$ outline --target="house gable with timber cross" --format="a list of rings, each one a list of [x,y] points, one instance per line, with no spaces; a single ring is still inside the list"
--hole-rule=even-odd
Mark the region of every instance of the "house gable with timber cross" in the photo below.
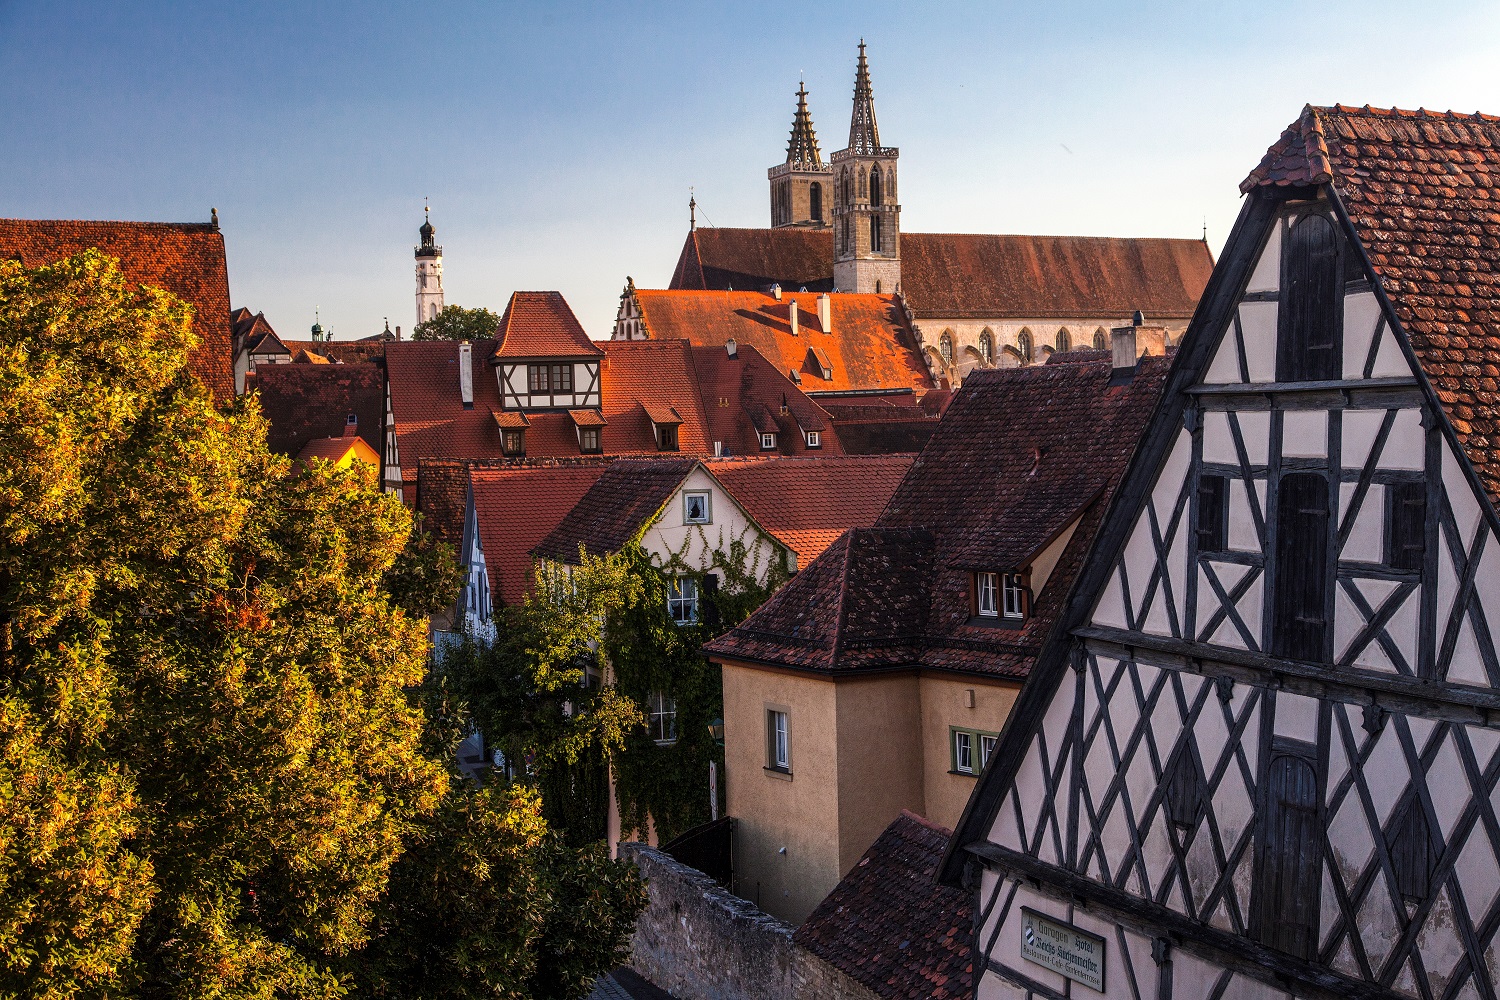
[[[1500,118],[1309,106],[1244,182],[1245,205],[1172,370],[1166,391],[1066,609],[948,851],[942,878],[975,891],[975,957],[980,997],[1031,998],[1089,995],[1088,984],[1111,997],[1411,997],[1431,1000],[1495,996],[1500,973],[1495,937],[1500,924],[1500,673],[1490,621],[1500,614],[1499,477],[1494,453],[1500,283],[1491,248],[1500,240]],[[1066,955],[1037,949],[1047,934],[1077,945]]]

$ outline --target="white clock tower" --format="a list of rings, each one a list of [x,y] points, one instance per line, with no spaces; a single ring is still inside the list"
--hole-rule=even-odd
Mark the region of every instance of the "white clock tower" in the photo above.
[[[416,300],[417,324],[434,318],[444,309],[442,247],[434,242],[435,231],[427,215],[427,210],[424,205],[424,223],[419,229],[421,244],[415,248],[416,266]]]

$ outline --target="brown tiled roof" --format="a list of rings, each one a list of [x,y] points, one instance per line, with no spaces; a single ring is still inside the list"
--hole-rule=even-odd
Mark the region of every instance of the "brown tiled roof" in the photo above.
[[[759,524],[796,553],[799,566],[807,566],[847,529],[873,525],[914,460],[912,455],[852,457],[842,456],[709,461],[708,466],[721,483]]]
[[[18,259],[26,267],[44,266],[93,247],[119,260],[122,274],[131,282],[162,288],[194,306],[193,331],[201,340],[189,361],[193,371],[220,401],[234,396],[232,325],[224,241],[216,225],[96,221],[0,219],[0,258]]]
[[[1432,384],[1492,501],[1500,506],[1500,282],[1496,253],[1500,236],[1500,117],[1386,109],[1308,106],[1241,185],[1242,192],[1267,187],[1332,184],[1427,377]]]
[[[973,994],[971,951],[973,894],[936,883],[936,871],[951,832],[904,809],[792,936],[795,944],[834,966],[879,997],[891,1000],[968,1000]]]
[[[415,498],[414,506],[423,517],[424,529],[432,533],[435,537],[456,547],[461,543],[465,513],[469,475],[468,463],[461,460],[423,458],[417,463]]]
[[[747,345],[740,348],[733,359],[720,347],[692,347],[691,353],[703,395],[711,440],[722,443],[724,455],[761,455],[758,431],[764,430],[778,433],[776,455],[837,455],[844,451],[827,413],[753,347]],[[806,446],[803,430],[816,430],[822,433],[821,449],[811,450]]]
[[[606,426],[607,422],[599,410],[589,409],[581,409],[579,410],[569,410],[568,413],[575,425],[581,428],[590,427],[601,427]]]
[[[913,665],[1023,678],[1057,616],[1107,504],[1160,393],[1169,364],[1165,358],[1145,358],[1129,384],[1111,388],[1109,362],[973,371],[873,528],[840,541],[741,625],[706,647],[720,656],[822,670]],[[1081,519],[1023,627],[1013,629],[971,624],[970,566],[976,562],[998,571],[1023,567],[1004,563],[1034,553],[1081,512]],[[922,624],[914,634],[904,625],[879,625],[885,619]]]
[[[496,426],[500,428],[517,429],[523,429],[530,426],[530,422],[525,412],[515,411],[491,411]]]
[[[945,390],[933,390],[923,396],[924,406],[899,405],[883,399],[861,399],[851,402],[834,399],[823,399],[820,404],[830,415],[843,450],[849,454],[891,454],[920,452],[939,425],[939,413],[929,413],[924,401],[942,394],[946,398]]]
[[[286,364],[262,364],[247,379],[247,391],[258,390],[261,409],[270,424],[267,437],[269,448],[281,454],[295,456],[313,439],[343,436],[349,414],[355,414],[360,437],[379,454],[383,452],[384,374],[377,366],[317,366]]]
[[[732,338],[741,346],[752,346],[783,373],[798,372],[803,391],[910,388],[920,392],[932,388],[931,378],[897,299],[889,295],[840,294],[830,297],[831,332],[821,329],[815,294],[784,294],[780,301],[765,292],[646,290],[633,291],[649,338],[660,340],[685,339],[697,346],[723,347]],[[810,360],[810,348],[822,349],[831,363],[831,378],[824,379],[822,365]],[[793,335],[790,325],[790,304],[795,301],[799,310],[799,332]]]
[[[385,342],[364,340],[350,341],[303,341],[282,339],[281,342],[293,353],[304,351],[326,358],[330,363],[341,364],[356,364],[373,362],[383,358]]]
[[[465,458],[502,458],[500,439],[492,412],[503,412],[497,381],[489,365],[478,363],[493,354],[494,341],[475,342],[474,407],[465,411],[458,391],[458,343],[447,341],[386,343],[386,362],[404,481],[414,483],[418,459],[426,457]],[[711,452],[699,385],[687,344],[679,341],[622,341],[601,343],[605,353],[601,361],[602,414],[606,422],[600,434],[605,455],[658,454],[654,431],[642,407],[642,401],[673,407],[683,419],[678,435],[681,454],[706,455]],[[576,425],[567,410],[528,413],[525,445],[528,457],[564,457],[580,455]]]
[[[590,340],[561,293],[554,291],[518,291],[513,294],[500,320],[497,337],[499,344],[494,357],[594,357],[603,353],[597,344]]]
[[[576,564],[581,547],[592,556],[619,551],[631,537],[653,518],[698,463],[693,457],[667,459],[620,459],[613,462],[549,534],[531,550],[535,556]]]
[[[1061,318],[1128,317],[1138,308],[1151,318],[1189,319],[1214,264],[1202,240],[1009,235],[904,233],[900,236],[902,269],[900,292],[918,318]],[[832,230],[772,229],[698,229],[688,236],[670,286],[674,289],[713,289],[762,290],[776,282],[789,292],[805,286],[812,292],[832,287],[833,251]]]
[[[594,485],[607,468],[604,462],[541,467],[520,465],[504,468],[472,467],[471,474],[479,532],[492,594],[504,605],[518,604],[533,583],[531,550],[547,537]]]

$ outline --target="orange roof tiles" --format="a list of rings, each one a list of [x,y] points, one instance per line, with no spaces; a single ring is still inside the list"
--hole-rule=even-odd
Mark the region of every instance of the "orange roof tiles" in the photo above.
[[[26,267],[44,266],[93,247],[119,260],[122,274],[131,282],[162,288],[194,306],[193,330],[201,342],[190,358],[190,367],[219,401],[234,396],[232,326],[224,242],[217,225],[97,221],[0,219],[0,258],[18,259]]]
[[[492,593],[502,605],[518,604],[532,584],[532,549],[556,528],[599,478],[607,466],[601,463],[550,467],[473,468],[470,472],[479,533]]]
[[[803,391],[885,388],[906,388],[920,392],[934,387],[927,367],[921,359],[913,333],[894,295],[841,294],[830,296],[830,330],[824,330],[818,316],[818,294],[786,292],[780,301],[761,291],[634,290],[634,294],[647,335],[654,340],[687,339],[697,346],[723,347],[728,340],[755,348],[782,372],[798,372]],[[823,366],[808,353],[814,348],[824,350],[832,369],[831,378],[825,379]],[[798,306],[798,332],[793,334],[790,324],[791,303]]]
[[[759,524],[797,553],[799,567],[808,565],[849,528],[873,526],[915,459],[914,455],[791,457],[771,460],[713,460],[707,464],[711,472]]]
[[[554,291],[518,291],[513,294],[500,320],[497,336],[500,344],[495,356],[515,358],[558,357],[594,357],[603,353],[597,344],[590,340],[561,293]]]
[[[373,365],[312,366],[291,364],[263,364],[247,377],[247,391],[258,391],[260,407],[269,424],[266,441],[272,450],[285,455],[297,455],[311,439],[328,437],[339,437],[346,433],[351,415],[361,437],[379,453],[383,448],[384,378],[380,369]]]
[[[305,463],[315,458],[325,459],[339,465],[347,464],[348,460],[359,460],[374,468],[378,468],[380,463],[380,455],[359,436],[322,438],[309,441],[297,456],[297,461]]]

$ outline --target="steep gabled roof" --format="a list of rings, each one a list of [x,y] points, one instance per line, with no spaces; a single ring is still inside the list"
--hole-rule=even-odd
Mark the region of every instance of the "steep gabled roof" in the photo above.
[[[873,526],[915,458],[911,455],[882,456],[841,456],[709,461],[710,471],[758,523],[796,553],[799,566],[807,566],[849,528]]]
[[[948,408],[936,432],[908,472],[873,528],[842,539],[742,624],[705,647],[717,655],[771,664],[826,670],[915,665],[1023,678],[1054,624],[1112,494],[1161,391],[1168,368],[1166,358],[1142,358],[1131,383],[1112,387],[1109,361],[974,371]],[[970,570],[1020,570],[1019,553],[1034,554],[1073,522],[1076,526],[1022,628],[997,628],[971,622]],[[896,621],[883,638],[878,621],[884,616]],[[911,634],[908,625],[920,619],[921,627]]]
[[[359,436],[379,454],[383,449],[384,373],[375,365],[341,366],[320,366],[289,364],[262,364],[247,379],[247,391],[258,391],[261,410],[269,422],[267,441],[270,448],[278,453],[295,456],[313,439],[343,436],[350,414],[356,417]]]
[[[891,1000],[969,1000],[973,995],[971,951],[973,893],[933,883],[950,831],[904,809],[792,936],[795,943],[857,981],[877,996]]]
[[[1180,239],[968,234],[901,233],[901,295],[917,318],[1128,318],[1137,308],[1153,319],[1189,319],[1213,268],[1212,256],[1202,240]],[[771,229],[697,229],[688,236],[669,287],[673,289],[713,289],[762,290],[777,282],[786,290],[823,291],[832,287],[833,254],[832,230],[787,228]]]
[[[559,291],[518,291],[513,294],[500,320],[497,336],[499,344],[494,357],[536,358],[541,357],[596,357],[604,352],[590,339]]]
[[[909,389],[921,392],[933,387],[929,371],[920,356],[914,334],[895,295],[845,294],[830,296],[830,330],[824,330],[818,316],[818,295],[786,292],[781,300],[761,291],[732,291],[633,290],[648,337],[659,340],[685,339],[697,346],[723,347],[729,339],[754,348],[783,373],[798,372],[803,391],[866,389]],[[822,349],[832,364],[831,378],[825,379],[821,365],[809,364],[809,348]],[[794,335],[789,321],[792,302],[798,306],[798,332]]]
[[[519,603],[533,583],[531,550],[551,533],[607,470],[605,462],[551,466],[473,467],[470,472],[479,533],[492,593],[504,606]]]
[[[25,267],[39,267],[92,248],[119,259],[121,272],[129,281],[166,290],[193,306],[192,329],[201,342],[190,358],[191,369],[220,401],[234,396],[233,336],[224,241],[216,224],[0,219],[0,258],[18,259]]]
[[[827,411],[803,392],[751,345],[741,346],[733,359],[720,347],[691,347],[691,354],[704,398],[704,410],[712,440],[723,443],[723,455],[756,455],[761,452],[758,430],[778,432],[777,453],[788,455],[812,454],[837,455],[843,451]],[[800,431],[823,431],[821,449],[810,452]]]
[[[580,548],[596,556],[618,551],[661,510],[673,493],[699,463],[696,458],[620,459],[611,464],[549,534],[531,550],[537,557],[572,563],[577,562]]]
[[[1492,502],[1500,506],[1500,284],[1495,248],[1500,245],[1500,118],[1488,115],[1341,107],[1306,107],[1241,185],[1241,190],[1330,184],[1379,279],[1380,288],[1400,320],[1419,365],[1434,388]]]
[[[309,441],[297,455],[297,461],[303,463],[316,459],[322,459],[338,464],[351,456],[374,469],[379,467],[381,456],[359,436],[319,438]]]

